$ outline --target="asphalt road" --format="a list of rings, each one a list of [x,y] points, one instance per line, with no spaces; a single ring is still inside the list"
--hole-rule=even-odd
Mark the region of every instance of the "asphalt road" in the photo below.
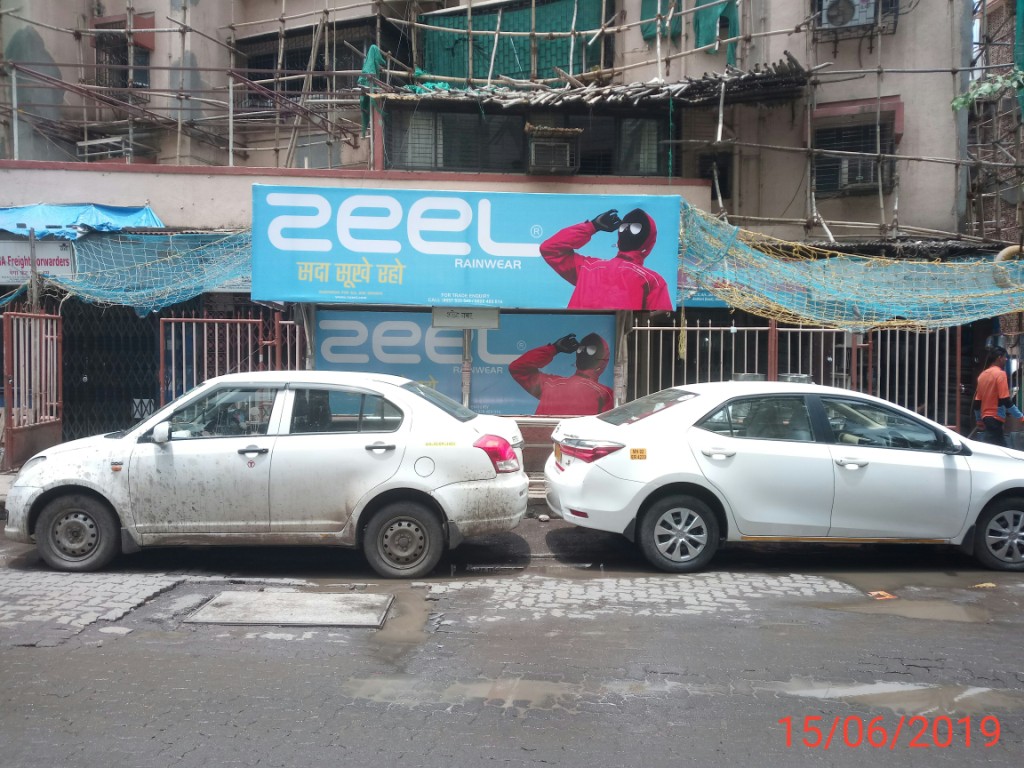
[[[529,519],[514,533],[466,543],[421,582],[379,581],[355,553],[291,548],[151,551],[120,558],[104,574],[70,575],[47,571],[30,548],[0,540],[0,767],[184,766],[589,766],[1012,765],[1024,754],[1024,670],[1020,650],[1024,627],[1024,575],[984,572],[955,550],[896,547],[739,548],[722,552],[712,571],[682,577],[655,573],[619,538]],[[394,600],[380,629],[311,625],[191,623],[197,609],[227,592],[267,595],[394,595]]]

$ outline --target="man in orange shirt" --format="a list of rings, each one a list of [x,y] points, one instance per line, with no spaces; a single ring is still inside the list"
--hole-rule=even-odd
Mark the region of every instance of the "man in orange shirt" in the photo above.
[[[1011,399],[1006,371],[1007,353],[1004,348],[997,346],[990,349],[986,357],[985,370],[979,375],[973,407],[978,428],[984,430],[981,439],[985,442],[1007,447],[1003,428],[1007,414],[1019,419],[1024,415]]]

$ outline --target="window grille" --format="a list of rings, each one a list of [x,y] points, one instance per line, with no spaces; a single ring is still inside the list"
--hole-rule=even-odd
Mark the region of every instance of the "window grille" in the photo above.
[[[817,128],[814,132],[814,147],[819,150],[860,153],[864,156],[842,156],[816,155],[814,169],[816,194],[825,197],[870,194],[877,194],[880,181],[884,194],[893,191],[894,158],[879,158],[879,153],[890,156],[894,151],[893,127],[889,121],[878,125],[874,123]]]
[[[122,32],[99,32],[95,37],[96,73],[96,84],[110,89],[148,89],[150,85],[150,51],[137,45],[133,46],[134,50],[129,51],[128,36]],[[104,25],[104,29],[125,29],[124,22]]]
[[[538,114],[531,119],[518,115],[416,111],[391,107],[385,114],[385,167],[395,169],[511,173],[575,173],[641,176],[667,175],[668,153],[661,142],[667,137],[667,121],[659,118],[623,118]],[[526,125],[540,120],[552,132],[528,138]]]

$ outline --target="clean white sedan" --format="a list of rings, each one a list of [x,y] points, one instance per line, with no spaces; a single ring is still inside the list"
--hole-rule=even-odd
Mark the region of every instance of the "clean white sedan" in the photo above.
[[[211,379],[127,431],[73,441],[43,451],[22,465],[7,498],[7,538],[35,543],[42,558],[54,569],[89,572],[104,567],[116,554],[156,545],[304,545],[361,547],[372,568],[383,577],[422,577],[436,566],[445,547],[456,547],[465,537],[508,531],[518,524],[527,510],[529,480],[522,466],[522,433],[513,419],[478,414],[428,387],[400,377],[360,373],[296,371],[235,374]]]
[[[547,502],[553,513],[576,525],[621,534],[634,541],[651,564],[668,572],[688,572],[704,568],[724,542],[833,542],[953,544],[974,555],[984,566],[1003,570],[1024,571],[1024,453],[969,440],[910,411],[880,399],[847,390],[807,384],[725,382],[680,386],[643,397],[600,415],[562,420],[553,433],[554,450],[546,464]]]

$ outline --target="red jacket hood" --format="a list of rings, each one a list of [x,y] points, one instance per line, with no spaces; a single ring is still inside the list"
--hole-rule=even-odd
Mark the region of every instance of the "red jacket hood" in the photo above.
[[[657,238],[657,228],[654,220],[649,214],[644,213],[649,223],[649,232],[648,237],[639,250],[624,251],[620,250],[617,255],[621,258],[624,258],[641,265],[653,249]]]

